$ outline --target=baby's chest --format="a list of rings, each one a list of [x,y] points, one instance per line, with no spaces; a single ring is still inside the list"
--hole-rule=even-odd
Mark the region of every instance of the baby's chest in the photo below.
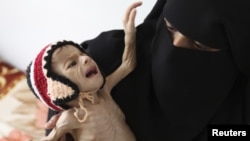
[[[101,140],[109,138],[111,141],[110,137],[114,137],[115,133],[117,132],[117,128],[125,128],[127,127],[123,127],[125,122],[123,113],[114,101],[107,101],[105,98],[105,101],[101,101],[100,100],[98,104],[89,105],[86,107],[87,113],[86,112],[87,116],[86,122],[82,123],[82,127],[80,131],[78,132],[81,132],[80,135],[83,141],[84,139],[82,138],[89,138]]]
[[[119,107],[113,100],[114,99],[100,99],[96,104],[88,105],[86,108],[88,116],[89,121],[97,122],[97,123],[102,121],[104,122],[112,121],[113,122],[118,120],[124,120],[124,115]],[[101,121],[99,121],[100,119]]]

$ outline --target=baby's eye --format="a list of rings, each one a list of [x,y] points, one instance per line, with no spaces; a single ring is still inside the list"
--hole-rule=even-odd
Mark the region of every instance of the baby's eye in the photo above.
[[[67,69],[68,69],[75,66],[77,63],[76,61],[72,61],[68,66]]]
[[[87,56],[87,54],[82,52],[81,51],[80,56]]]

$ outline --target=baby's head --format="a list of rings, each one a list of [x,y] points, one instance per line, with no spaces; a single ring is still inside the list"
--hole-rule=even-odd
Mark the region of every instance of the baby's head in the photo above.
[[[44,103],[49,107],[54,110],[60,110],[69,108],[67,103],[77,98],[80,92],[90,92],[97,91],[104,83],[104,78],[102,74],[94,60],[90,57],[89,57],[81,46],[71,41],[60,41],[56,43],[48,45],[40,51],[40,52],[28,67],[27,72],[27,80],[30,87],[35,95]]]

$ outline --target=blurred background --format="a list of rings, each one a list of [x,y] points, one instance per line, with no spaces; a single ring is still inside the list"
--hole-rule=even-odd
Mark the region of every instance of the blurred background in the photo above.
[[[14,66],[22,70],[25,70],[30,61],[34,58],[38,51],[46,45],[51,42],[64,39],[68,40],[72,40],[79,43],[87,39],[95,38],[100,32],[115,29],[122,29],[122,18],[128,5],[129,5],[136,0],[0,0],[0,58]],[[140,24],[151,10],[156,0],[141,0],[144,4],[137,9],[136,25]]]

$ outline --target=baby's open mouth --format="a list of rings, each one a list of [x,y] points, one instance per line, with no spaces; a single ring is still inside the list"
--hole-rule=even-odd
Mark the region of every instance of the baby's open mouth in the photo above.
[[[96,67],[90,67],[87,71],[86,75],[84,75],[88,78],[90,78],[94,76],[98,73]]]

